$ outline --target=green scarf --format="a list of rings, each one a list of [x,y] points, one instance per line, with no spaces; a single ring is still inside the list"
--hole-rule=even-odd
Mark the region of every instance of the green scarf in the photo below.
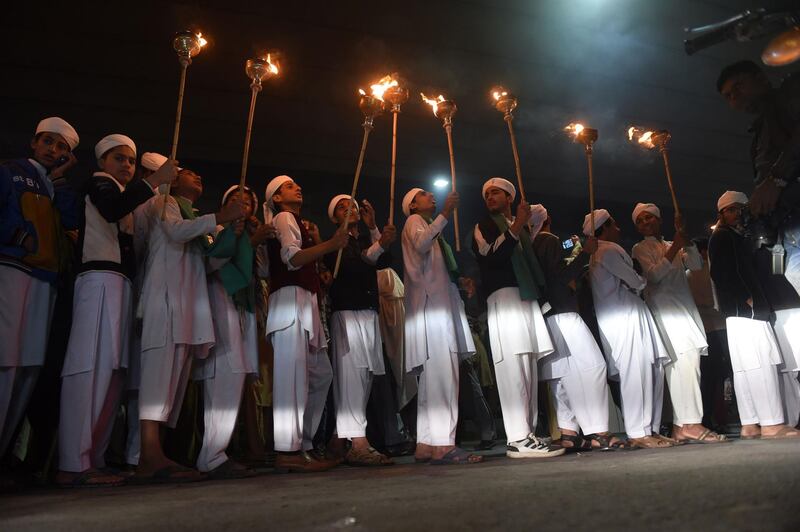
[[[523,228],[519,235],[519,241],[512,254],[511,260],[514,273],[519,286],[521,300],[537,300],[544,294],[545,278],[533,248],[530,234]],[[505,233],[509,227],[507,220],[502,214],[493,214],[492,218],[501,233]]]
[[[226,227],[216,235],[212,244],[205,234],[192,240],[198,243],[206,256],[216,258],[231,258],[219,271],[220,278],[226,291],[232,298],[237,308],[253,312],[255,301],[254,287],[251,282],[253,276],[254,252],[249,238],[243,234],[241,238],[237,236],[231,227]],[[183,198],[176,197],[183,218],[188,220],[195,219],[196,215],[190,202]]]
[[[457,284],[460,274],[454,254],[450,245],[446,241],[440,233],[437,238],[445,263],[447,270],[452,282]],[[423,216],[423,219],[430,225],[433,221],[433,219],[427,216]]]

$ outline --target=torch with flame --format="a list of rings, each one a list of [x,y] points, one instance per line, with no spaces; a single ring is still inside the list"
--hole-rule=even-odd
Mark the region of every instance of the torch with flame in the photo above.
[[[450,162],[452,190],[454,193],[456,189],[456,177],[452,136],[452,119],[458,109],[454,101],[447,99],[441,94],[436,98],[429,98],[424,94],[420,93],[422,100],[431,106],[434,116],[442,120],[444,130],[445,128],[448,143]],[[458,218],[458,212],[455,208],[454,213],[455,247],[457,252],[460,252],[460,242]]]
[[[207,42],[200,32],[196,33],[189,31],[183,31],[175,34],[172,44],[174,50],[178,56],[178,60],[181,67],[177,107],[174,128],[172,146],[170,153],[170,159],[175,161],[177,154],[177,149],[179,137],[187,69],[192,62],[192,58],[198,55]],[[162,221],[165,218],[167,202],[170,191],[170,185],[166,184],[161,216]]]
[[[254,118],[254,112],[258,93],[262,90],[264,81],[279,75],[280,71],[280,66],[275,52],[269,52],[264,56],[246,60],[245,69],[246,74],[251,81],[250,86],[251,92],[251,96],[245,140],[239,187],[239,196],[243,198],[248,163],[252,129]]]
[[[521,168],[516,140],[512,124],[513,118],[512,112],[516,109],[518,102],[516,97],[503,87],[497,86],[490,90],[490,95],[494,107],[504,115],[504,120],[507,124],[510,137],[516,172],[518,189],[520,194],[521,200],[525,201],[526,197],[522,181]]]
[[[639,146],[649,149],[657,148],[661,154],[664,164],[666,175],[671,196],[677,224],[681,226],[681,215],[677,200],[670,167],[667,149],[667,145],[672,135],[666,130],[648,130],[645,128],[637,126],[630,126],[627,131],[629,140]]]
[[[351,214],[355,201],[355,196],[362,168],[369,135],[373,128],[373,123],[375,118],[382,113],[384,103],[381,98],[384,91],[380,89],[381,85],[372,85],[372,95],[368,95],[363,89],[359,89],[360,100],[359,101],[359,107],[364,116],[364,121],[362,125],[364,131],[361,148],[359,154],[350,196],[351,200],[348,205],[343,223],[345,225],[349,224]],[[338,275],[343,251],[343,249],[339,249],[336,260],[333,275],[334,280]]]
[[[594,189],[593,166],[593,144],[598,140],[598,130],[593,128],[589,128],[580,123],[571,123],[564,127],[564,131],[573,137],[574,142],[580,143],[584,145],[587,160],[588,172],[589,201],[590,205],[590,219],[591,227],[594,228],[594,216],[595,206]]]
[[[372,96],[380,101],[384,102],[384,108],[393,114],[392,145],[390,184],[389,224],[393,224],[394,218],[394,196],[395,188],[397,133],[398,115],[401,109],[401,105],[407,101],[409,96],[408,89],[401,84],[397,74],[393,73],[382,78],[376,83],[371,85]]]

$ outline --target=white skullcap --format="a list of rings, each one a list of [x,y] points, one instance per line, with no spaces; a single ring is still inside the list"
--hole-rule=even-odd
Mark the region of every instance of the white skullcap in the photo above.
[[[606,209],[597,209],[593,211],[594,213],[594,228],[591,228],[591,214],[587,214],[584,219],[583,226],[583,233],[587,236],[594,236],[596,230],[602,226],[607,221],[612,217]]]
[[[748,203],[748,199],[747,195],[741,192],[735,191],[727,191],[718,199],[717,206],[718,212],[734,204],[738,203],[743,205]]]
[[[154,171],[158,170],[168,159],[163,155],[153,152],[145,152],[142,156],[140,162],[141,166],[149,170]]]
[[[112,134],[105,137],[98,142],[95,147],[95,154],[97,159],[99,159],[110,150],[118,146],[127,146],[132,149],[135,158],[136,154],[136,146],[132,139],[122,134]]]
[[[70,150],[74,150],[79,144],[79,137],[75,129],[68,123],[60,117],[50,117],[40,121],[36,129],[35,134],[46,132],[53,133],[61,135],[69,146]]]
[[[344,199],[354,200],[350,195],[343,194],[339,194],[332,199],[329,203],[327,212],[330,220],[335,223],[338,223],[334,215],[334,212],[339,202]],[[355,211],[358,212],[359,208],[357,201],[354,201],[353,204]]]
[[[265,221],[265,223],[271,223],[274,216],[273,208],[274,209],[272,197],[283,184],[289,182],[293,182],[292,178],[286,175],[281,175],[272,179],[267,185],[265,191],[265,200],[262,205]]]
[[[482,197],[486,198],[485,197],[486,191],[491,187],[496,187],[501,189],[510,194],[512,201],[516,198],[516,189],[514,185],[509,181],[503,178],[499,177],[492,177],[483,184],[482,191]]]
[[[661,217],[660,210],[655,204],[651,203],[637,203],[632,213],[632,220],[635,225],[638,218],[641,213],[647,212],[660,219]]]
[[[530,221],[532,232],[534,235],[538,233],[547,219],[548,213],[546,209],[543,205],[540,204],[530,205],[531,216]]]
[[[406,193],[402,201],[402,210],[406,217],[410,216],[410,205],[413,201],[416,196],[419,192],[423,192],[424,190],[420,188],[413,188]]]
[[[235,192],[239,190],[239,185],[237,184],[228,188],[222,197],[221,204],[224,205],[230,195]],[[249,187],[246,184],[244,187],[244,191],[252,196],[253,200],[254,209],[257,205],[258,199],[256,193]]]

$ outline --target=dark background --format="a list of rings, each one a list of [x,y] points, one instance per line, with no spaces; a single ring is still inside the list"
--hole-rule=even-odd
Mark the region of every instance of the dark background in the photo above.
[[[183,2],[16,2],[3,8],[0,54],[2,70],[2,120],[0,124],[0,158],[23,156],[38,119],[58,114],[75,126],[81,136],[79,177],[92,172],[94,143],[109,132],[125,133],[135,140],[140,151],[170,152],[179,70],[170,41],[175,30],[199,28],[211,42],[189,69],[178,159],[203,175],[207,191],[199,206],[204,210],[215,209],[224,190],[238,180],[249,99],[249,81],[244,72],[244,60],[269,48],[283,51],[282,75],[268,82],[258,100],[247,182],[262,195],[268,179],[283,172],[291,175],[305,188],[305,215],[320,223],[324,235],[332,229],[323,212],[333,194],[349,192],[362,132],[356,90],[395,70],[409,80],[412,97],[399,117],[396,224],[401,225],[400,199],[411,186],[430,188],[435,177],[450,177],[446,139],[440,123],[418,99],[419,90],[443,92],[459,104],[454,131],[462,239],[483,212],[480,188],[485,179],[496,174],[514,180],[513,160],[503,117],[489,105],[488,89],[501,82],[520,98],[515,121],[528,199],[547,206],[562,237],[577,232],[588,209],[586,167],[581,145],[571,144],[560,128],[577,119],[600,130],[595,156],[597,205],[608,208],[620,222],[629,246],[637,237],[629,216],[637,200],[659,204],[669,225],[672,208],[659,154],[635,148],[626,141],[625,130],[632,123],[671,130],[671,161],[679,199],[692,234],[701,234],[714,219],[716,198],[726,189],[751,190],[748,124],[751,118],[731,112],[716,91],[715,80],[722,66],[742,58],[757,60],[765,42],[722,44],[690,57],[682,50],[683,28],[717,22],[747,8],[786,5],[782,2],[655,0],[469,0],[384,2],[330,1],[254,2],[232,0]],[[387,214],[392,117],[382,116],[371,137],[358,196],[372,200],[382,220]],[[776,82],[791,69],[767,69]]]

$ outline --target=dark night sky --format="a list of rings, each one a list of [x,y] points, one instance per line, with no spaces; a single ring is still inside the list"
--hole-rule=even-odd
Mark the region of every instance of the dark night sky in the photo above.
[[[250,2],[230,1],[90,2],[16,4],[2,19],[0,158],[22,156],[36,122],[47,115],[60,115],[77,127],[82,141],[77,153],[88,176],[95,142],[112,131],[130,135],[141,151],[169,152],[179,69],[170,41],[174,31],[190,27],[201,29],[212,41],[189,69],[179,160],[203,174],[207,190],[201,208],[214,209],[224,189],[238,180],[249,96],[244,60],[268,48],[282,50],[284,58],[281,78],[270,81],[258,99],[248,182],[261,193],[268,179],[282,172],[294,176],[306,190],[306,213],[329,231],[323,212],[331,195],[349,191],[362,132],[355,90],[394,70],[409,80],[412,96],[400,115],[398,153],[398,199],[412,186],[430,187],[434,177],[449,175],[446,139],[439,122],[417,98],[419,90],[443,91],[458,103],[454,134],[459,188],[462,195],[461,222],[463,236],[482,213],[480,186],[492,174],[514,179],[513,160],[503,117],[488,104],[488,89],[498,82],[510,87],[520,100],[515,122],[528,198],[549,208],[558,233],[577,232],[588,207],[585,162],[580,145],[571,144],[559,128],[576,119],[601,130],[595,153],[598,206],[608,206],[629,238],[635,237],[629,214],[637,201],[656,201],[671,218],[668,189],[659,156],[631,147],[623,137],[630,122],[672,131],[671,156],[679,198],[692,233],[698,234],[713,219],[716,199],[726,188],[750,190],[748,117],[730,112],[715,90],[714,82],[721,67],[740,58],[757,59],[765,42],[722,44],[690,57],[683,52],[683,27],[717,22],[749,7],[768,7],[786,2],[593,0],[528,1],[516,0],[410,0],[400,3],[337,1]],[[383,217],[387,214],[391,124],[387,116],[379,118],[369,144],[359,196],[369,198]],[[774,81],[793,69],[769,69]]]

